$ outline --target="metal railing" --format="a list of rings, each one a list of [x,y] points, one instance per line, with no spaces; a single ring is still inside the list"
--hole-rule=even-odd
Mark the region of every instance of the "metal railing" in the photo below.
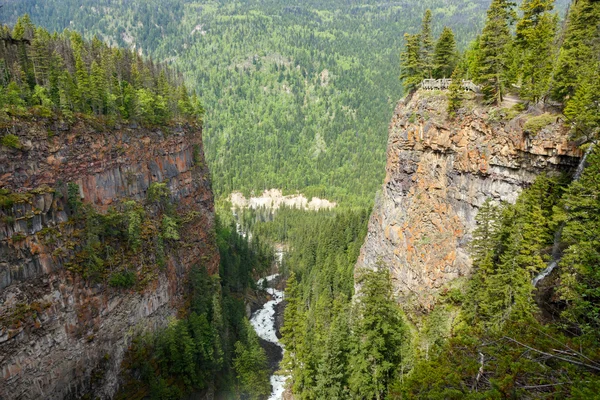
[[[421,82],[420,87],[425,90],[447,90],[452,82],[452,79],[446,78],[440,79],[425,79]],[[463,79],[461,82],[462,89],[469,91],[478,92],[480,88],[470,80]]]

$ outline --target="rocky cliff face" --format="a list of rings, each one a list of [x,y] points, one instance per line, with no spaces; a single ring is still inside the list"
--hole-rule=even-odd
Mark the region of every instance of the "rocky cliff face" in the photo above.
[[[0,148],[0,338],[0,399],[78,398],[89,392],[95,398],[109,398],[117,389],[120,364],[132,337],[142,332],[155,330],[166,325],[169,319],[185,309],[188,289],[187,278],[190,267],[197,265],[217,273],[219,258],[213,235],[214,207],[208,172],[202,151],[201,128],[189,126],[175,126],[152,130],[135,126],[106,128],[99,120],[88,120],[70,124],[55,121],[17,122],[5,128],[20,138],[21,149]],[[154,182],[165,182],[167,195],[163,202],[148,200],[148,190]],[[160,231],[165,228],[166,209],[178,225],[179,240]]]
[[[444,285],[455,279],[470,274],[471,268],[468,245],[478,209],[487,198],[513,203],[522,189],[531,183],[539,173],[555,174],[572,171],[581,155],[574,144],[568,141],[568,129],[557,119],[535,133],[527,132],[524,127],[527,120],[540,113],[485,108],[472,99],[466,102],[455,119],[449,119],[446,112],[447,102],[444,93],[421,91],[400,102],[395,111],[389,130],[386,176],[382,192],[377,195],[366,238],[356,267],[375,268],[379,265],[390,269],[396,290],[402,299],[414,298],[419,306],[429,307],[432,303],[432,295]]]

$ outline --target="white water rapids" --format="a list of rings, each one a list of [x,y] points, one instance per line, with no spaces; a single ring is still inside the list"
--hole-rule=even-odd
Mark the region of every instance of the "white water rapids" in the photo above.
[[[265,290],[272,296],[271,300],[264,304],[262,308],[255,312],[251,317],[250,322],[259,337],[267,341],[275,344],[285,351],[283,346],[279,341],[276,335],[275,320],[275,306],[283,301],[284,295],[282,291],[269,287]],[[270,380],[272,387],[272,392],[268,400],[282,400],[285,388],[285,384],[287,377],[275,374],[272,374]],[[259,279],[256,284],[260,287],[265,283],[267,284],[279,276],[279,274],[275,274]]]

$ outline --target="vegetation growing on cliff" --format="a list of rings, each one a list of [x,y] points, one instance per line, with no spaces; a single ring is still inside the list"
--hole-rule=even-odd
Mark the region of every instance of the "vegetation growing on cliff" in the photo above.
[[[534,102],[555,100],[563,104],[565,116],[573,127],[574,136],[589,141],[598,135],[599,115],[598,83],[600,79],[600,45],[598,39],[600,35],[600,7],[598,1],[584,0],[573,2],[562,28],[558,30],[558,16],[554,11],[554,0],[523,0],[518,16],[513,2],[502,0],[493,0],[488,11],[486,23],[481,34],[462,56],[460,68],[465,70],[469,78],[481,85],[484,97],[487,102],[499,105],[507,94],[512,93],[527,101]],[[423,77],[427,77],[422,72],[427,70],[427,61],[422,54],[425,43],[423,30],[418,36],[410,35],[405,36],[405,49],[401,60],[402,78],[407,89],[414,89]],[[447,42],[446,47],[452,42],[442,36],[438,41],[438,47]],[[445,67],[450,67],[450,62],[445,62]]]
[[[165,183],[152,183],[148,189],[148,196],[146,202],[139,202],[132,200],[124,200],[116,207],[111,207],[105,212],[98,212],[91,204],[82,202],[78,185],[70,181],[66,186],[66,201],[70,218],[67,223],[74,228],[60,240],[55,242],[55,253],[60,252],[65,258],[65,265],[70,271],[81,274],[85,279],[95,283],[104,283],[117,288],[136,288],[141,290],[158,276],[159,271],[164,271],[166,266],[166,255],[177,249],[180,236],[179,231],[184,225],[193,221],[197,215],[178,212],[170,197],[170,193]]]
[[[167,399],[179,399],[188,394],[204,390],[227,393],[232,392],[255,399],[270,393],[269,372],[264,351],[260,346],[256,334],[246,319],[243,297],[245,291],[255,288],[252,275],[261,273],[270,267],[274,255],[254,241],[250,243],[233,229],[217,223],[217,240],[221,257],[219,276],[209,276],[202,265],[193,266],[189,279],[190,291],[190,310],[181,310],[184,314],[182,319],[173,320],[168,327],[154,335],[137,337],[128,352],[123,364],[123,378],[125,382],[116,398],[123,399],[140,398]]]
[[[600,151],[591,155],[580,181],[569,183],[568,177],[554,178],[540,176],[533,185],[522,193],[514,205],[486,202],[480,209],[471,247],[475,271],[472,277],[441,290],[433,310],[417,312],[406,304],[400,304],[406,311],[406,317],[396,305],[385,268],[356,279],[351,267],[359,253],[352,238],[364,235],[366,220],[355,214],[312,213],[300,218],[301,211],[283,210],[270,221],[253,223],[253,231],[268,238],[287,241],[290,253],[284,260],[287,273],[291,274],[286,292],[288,304],[284,317],[283,338],[287,351],[282,368],[292,376],[291,387],[296,397],[302,399],[335,398],[437,398],[450,399],[567,397],[588,398],[600,381],[600,359],[598,355],[597,280],[598,247],[593,234],[598,222]],[[549,288],[534,288],[531,280],[551,262],[556,232],[563,223],[564,228],[560,246],[564,255],[560,263],[561,273],[553,299],[546,294],[539,298]],[[360,295],[351,301],[355,283],[362,287]],[[539,301],[553,303],[542,310],[538,307]]]

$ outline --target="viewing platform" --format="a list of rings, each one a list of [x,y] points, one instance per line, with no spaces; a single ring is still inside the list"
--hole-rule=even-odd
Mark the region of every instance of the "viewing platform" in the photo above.
[[[424,79],[421,83],[419,87],[425,90],[447,90],[452,82],[452,79],[446,78],[441,79]],[[475,84],[470,80],[466,80],[462,79],[461,86],[465,91],[479,92],[480,88],[479,86]]]

